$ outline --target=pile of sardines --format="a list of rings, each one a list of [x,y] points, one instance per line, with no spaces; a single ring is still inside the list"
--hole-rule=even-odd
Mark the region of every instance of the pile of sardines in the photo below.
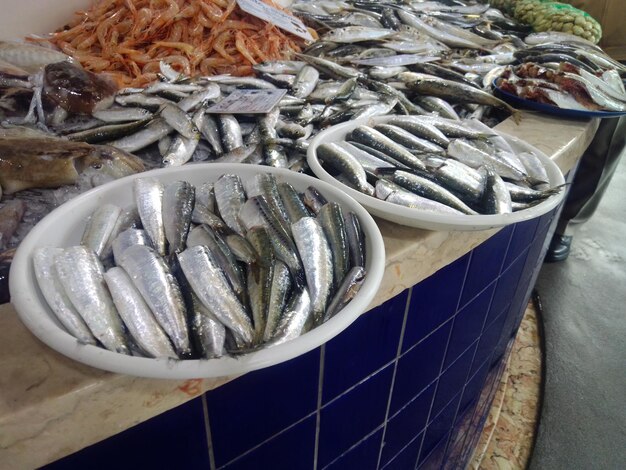
[[[434,116],[390,116],[357,126],[348,133],[343,141],[321,143],[316,149],[316,155],[323,167],[343,183],[365,194],[388,202],[426,211],[448,214],[501,214],[526,209],[559,192],[563,188],[550,186],[548,174],[539,157],[531,152],[516,152],[505,139],[477,120],[456,121]]]
[[[66,248],[42,247],[34,252],[34,268],[41,292],[61,324],[82,344],[97,345],[118,353],[154,357],[181,358],[214,358],[229,354],[240,354],[280,344],[295,338],[334,316],[356,295],[365,277],[365,242],[358,218],[353,212],[345,212],[339,204],[327,201],[315,187],[309,187],[300,195],[290,183],[279,181],[271,173],[261,173],[244,182],[237,175],[225,174],[196,188],[185,180],[165,184],[154,178],[134,179],[134,205],[127,209],[106,203],[94,211],[87,223],[80,245]]]

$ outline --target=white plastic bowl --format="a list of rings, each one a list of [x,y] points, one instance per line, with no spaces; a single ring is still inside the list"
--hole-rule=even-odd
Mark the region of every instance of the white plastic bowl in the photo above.
[[[528,209],[506,214],[490,215],[484,215],[444,214],[406,207],[381,200],[375,197],[364,194],[340,182],[323,168],[317,156],[316,148],[324,143],[343,141],[348,133],[360,125],[373,125],[387,122],[392,116],[379,117],[352,121],[333,126],[319,133],[310,144],[307,155],[308,164],[317,177],[340,189],[351,196],[360,203],[372,214],[379,217],[402,225],[431,230],[464,231],[476,231],[499,227],[535,218],[546,213],[558,205],[564,196],[564,190],[555,195]],[[541,151],[517,138],[494,130],[498,134],[505,138],[515,151],[530,151],[536,154],[544,164],[549,178],[550,187],[554,187],[564,184],[564,177],[557,165]]]
[[[385,265],[385,254],[383,240],[377,225],[364,208],[339,189],[312,177],[286,170],[246,164],[191,164],[180,167],[155,170],[123,178],[94,189],[64,204],[52,212],[36,225],[20,245],[13,260],[10,275],[10,287],[11,301],[21,319],[34,335],[53,349],[77,361],[109,371],[145,377],[176,379],[231,376],[270,366],[304,354],[329,340],[346,328],[365,311],[379,288]],[[229,357],[206,360],[189,360],[153,359],[123,355],[94,346],[80,344],[61,327],[41,294],[34,274],[32,253],[37,247],[46,246],[64,247],[79,244],[86,218],[102,203],[111,203],[126,207],[132,204],[132,182],[135,178],[153,176],[166,183],[184,179],[195,185],[215,180],[224,173],[238,174],[244,181],[261,172],[273,173],[279,181],[290,182],[298,192],[313,184],[330,201],[336,201],[345,209],[356,213],[363,229],[366,243],[366,278],[359,292],[351,302],[331,319],[307,333],[289,342],[235,358]]]

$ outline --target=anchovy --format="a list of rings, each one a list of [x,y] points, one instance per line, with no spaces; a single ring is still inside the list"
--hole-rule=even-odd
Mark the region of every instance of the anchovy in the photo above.
[[[286,342],[299,336],[306,331],[306,327],[310,322],[312,307],[311,297],[307,288],[298,291],[294,291],[286,307],[274,333],[274,338],[267,343],[268,346],[275,346]]]
[[[284,182],[278,183],[278,191],[283,202],[286,211],[288,215],[288,221],[292,224],[304,217],[309,217],[311,214],[304,204],[300,196],[290,183]]]
[[[92,333],[106,349],[123,354],[130,354],[130,348],[124,332],[123,325],[106,285],[103,276],[104,270],[101,263],[95,254],[89,249],[83,246],[76,246],[65,249],[54,257],[54,262],[58,278],[73,306],[83,319]]]
[[[133,180],[133,187],[135,203],[143,226],[149,237],[156,251],[162,256],[166,254],[166,242],[165,231],[163,221],[163,198],[164,186],[158,179],[144,177]]]
[[[232,331],[235,337],[247,345],[251,344],[254,336],[252,324],[244,307],[232,290],[220,268],[216,263],[206,246],[194,246],[178,254],[178,260],[187,280],[195,293],[206,308],[217,317],[219,321]]]
[[[63,248],[47,247],[42,247],[35,250],[33,256],[34,271],[40,289],[48,305],[56,317],[66,330],[82,344],[87,344],[96,345],[96,339],[82,317],[73,305],[70,299],[67,295],[61,283],[55,267],[55,260],[57,256],[61,256],[63,252]]]
[[[225,351],[226,328],[211,311],[206,308],[190,288],[189,295],[191,299],[191,312],[190,329],[195,342],[196,349],[200,351],[202,357],[207,359],[218,358],[224,355]]]

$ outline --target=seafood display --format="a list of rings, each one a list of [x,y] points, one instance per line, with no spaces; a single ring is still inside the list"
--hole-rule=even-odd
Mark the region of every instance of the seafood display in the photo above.
[[[100,205],[88,219],[80,245],[65,247],[40,246],[33,254],[34,269],[41,293],[62,326],[82,344],[96,345],[121,354],[174,359],[214,358],[226,355],[244,354],[284,343],[301,335],[333,317],[355,297],[366,277],[365,265],[368,254],[358,216],[329,200],[313,186],[301,194],[290,184],[269,173],[260,173],[245,182],[236,174],[226,174],[196,187],[185,181],[164,183],[152,176],[134,179],[134,204],[124,208],[111,204]]]
[[[504,138],[476,120],[457,121],[433,116],[392,116],[387,118],[358,121],[342,140],[320,135],[314,144],[314,152],[308,157],[318,160],[326,171],[342,183],[362,193],[384,201],[422,211],[451,215],[504,214],[527,209],[560,192],[563,187],[551,187],[547,172],[537,155],[530,152],[516,152]]]
[[[95,72],[104,72],[116,78],[118,83],[127,86],[144,86],[156,80],[159,72],[159,62],[164,61],[178,73],[190,76],[229,73],[235,75],[250,75],[252,64],[281,58],[292,52],[299,52],[303,44],[302,40],[242,10],[235,0],[226,1],[208,0],[170,0],[159,2],[144,0],[97,1],[88,11],[79,12],[73,22],[53,34],[49,40],[62,51],[78,60],[86,69]]]

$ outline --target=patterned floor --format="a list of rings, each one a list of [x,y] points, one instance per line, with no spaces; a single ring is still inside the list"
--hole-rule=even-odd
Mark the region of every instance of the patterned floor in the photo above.
[[[474,470],[519,470],[526,469],[531,455],[538,419],[541,394],[542,360],[540,336],[536,309],[530,302],[514,343],[506,370],[503,376],[491,410],[469,469]]]

